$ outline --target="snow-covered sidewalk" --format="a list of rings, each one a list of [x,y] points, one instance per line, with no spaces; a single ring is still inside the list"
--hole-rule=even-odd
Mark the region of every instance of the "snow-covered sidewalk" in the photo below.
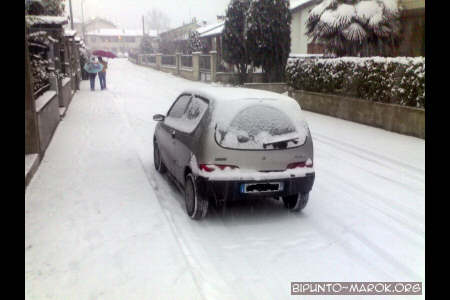
[[[307,209],[301,214],[288,213],[276,200],[232,204],[225,212],[211,211],[207,218],[200,222],[191,221],[184,212],[183,196],[169,180],[154,171],[152,153],[153,113],[165,113],[177,95],[185,88],[205,83],[193,82],[117,59],[111,61],[107,78],[108,91],[99,91],[91,92],[87,81],[83,81],[55,135],[38,170],[27,188],[25,199],[25,299],[294,299],[290,294],[290,281],[421,281],[425,285],[424,242],[424,169],[424,141],[374,128],[316,114],[305,112],[314,138],[316,179]],[[390,299],[423,299],[423,296],[395,296]]]

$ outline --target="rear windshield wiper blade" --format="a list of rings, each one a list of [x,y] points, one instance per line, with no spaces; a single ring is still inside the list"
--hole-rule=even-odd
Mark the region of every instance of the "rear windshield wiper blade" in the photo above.
[[[266,148],[267,146],[279,143],[286,143],[291,141],[295,143],[297,143],[299,138],[297,135],[297,137],[281,139],[274,140],[270,142],[264,143],[263,142],[263,147]]]

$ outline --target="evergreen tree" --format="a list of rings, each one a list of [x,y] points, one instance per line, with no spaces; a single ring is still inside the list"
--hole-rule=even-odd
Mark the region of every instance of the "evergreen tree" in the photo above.
[[[399,11],[397,0],[324,0],[310,11],[307,21],[307,35],[314,40],[325,44],[326,50],[339,56],[359,56],[390,55],[398,44],[399,25]]]
[[[200,52],[205,50],[205,46],[203,42],[201,40],[197,31],[194,30],[189,33],[189,51],[190,53],[195,52]]]
[[[59,16],[63,16],[65,8],[65,0],[46,0],[36,1],[28,0],[25,2],[26,14],[32,15],[40,15]]]
[[[232,0],[229,5],[226,12],[226,18],[222,37],[223,53],[223,58],[226,62],[237,66],[240,75],[239,80],[240,84],[245,82],[247,72],[247,68],[250,63],[250,60],[247,51],[247,42],[245,34],[246,18],[246,12],[248,11],[250,4],[250,0]]]
[[[251,2],[250,7],[247,13],[247,22],[246,35],[248,42],[247,46],[248,53],[253,64],[258,67],[261,66],[266,75],[266,79],[271,82],[284,80],[284,73],[290,51],[291,42],[290,35],[291,13],[289,8],[290,6],[289,0],[256,0]]]
[[[154,51],[152,46],[151,39],[148,35],[144,35],[141,41],[140,46],[140,52],[144,54],[146,54],[153,53]]]

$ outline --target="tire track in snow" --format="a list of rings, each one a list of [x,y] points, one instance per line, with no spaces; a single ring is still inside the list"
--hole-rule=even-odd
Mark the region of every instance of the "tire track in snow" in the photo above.
[[[134,144],[134,150],[146,177],[156,195],[162,212],[172,233],[174,239],[178,245],[180,252],[183,256],[186,264],[188,267],[187,269],[191,275],[191,277],[202,299],[206,300],[204,292],[198,279],[193,271],[195,269],[195,265],[191,259],[192,255],[187,248],[185,244],[179,237],[178,231],[174,225],[173,219],[161,203],[160,199],[165,197],[160,193],[160,191],[157,187],[154,177],[150,171],[144,166],[146,166],[142,158],[140,149],[142,149],[141,144],[138,139],[140,139],[134,133],[131,126],[129,119],[125,112],[124,108],[120,106],[123,106],[118,102],[120,101],[114,92],[107,90],[111,94],[118,111],[124,123],[128,129],[132,144]]]
[[[330,144],[335,148],[339,149],[368,161],[384,166],[389,169],[394,168],[398,168],[400,166],[408,170],[413,171],[414,175],[410,172],[406,173],[405,174],[419,182],[424,183],[424,170],[421,169],[383,155],[375,153],[369,150],[341,141],[328,137],[324,135],[313,132],[313,141],[318,141],[324,143]],[[359,152],[354,151],[358,150]]]
[[[422,215],[414,209],[406,205],[402,202],[394,201],[383,194],[377,193],[367,188],[362,185],[347,181],[342,178],[339,173],[334,171],[335,170],[316,166],[316,172],[318,169],[318,173],[325,172],[333,176],[328,177],[333,178],[341,183],[341,184],[335,186],[342,186],[342,188],[350,189],[351,188],[357,192],[362,195],[368,195],[372,198],[379,204],[381,201],[385,207],[396,211],[397,214],[404,216],[408,218],[412,218],[419,223],[423,223],[424,219],[423,215]],[[363,202],[371,208],[378,210],[382,212],[379,207],[370,204],[366,201]],[[330,152],[327,152],[327,155],[338,157],[338,156]],[[374,173],[362,168],[360,169],[366,172],[371,174]],[[394,217],[391,214],[390,217],[400,221],[399,219]],[[424,234],[420,230],[419,235]],[[323,151],[322,147],[319,151]],[[361,199],[365,199],[362,196]],[[355,164],[354,166],[358,168]],[[415,229],[412,230],[416,231]]]

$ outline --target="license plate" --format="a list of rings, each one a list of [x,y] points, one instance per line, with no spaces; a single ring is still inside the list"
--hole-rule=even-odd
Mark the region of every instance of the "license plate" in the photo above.
[[[241,184],[241,188],[240,189],[241,193],[263,193],[278,192],[283,190],[283,182],[260,182],[256,183],[247,183]]]

